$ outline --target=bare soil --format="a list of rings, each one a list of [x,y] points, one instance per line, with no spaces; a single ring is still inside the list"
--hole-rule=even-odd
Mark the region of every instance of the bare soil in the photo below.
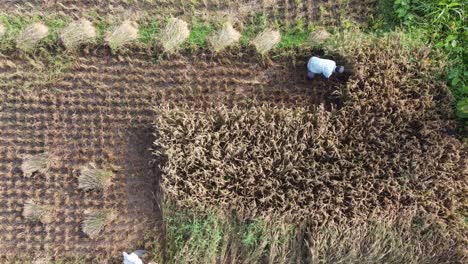
[[[50,82],[42,82],[34,65],[14,54],[0,58],[0,164],[0,256],[12,256],[22,253],[31,255],[47,253],[62,256],[78,256],[89,254],[94,258],[119,255],[122,250],[133,250],[139,247],[151,248],[161,216],[158,202],[160,198],[158,191],[159,172],[151,162],[152,130],[155,115],[153,107],[165,103],[203,107],[216,103],[268,103],[305,106],[324,103],[328,109],[339,107],[340,102],[333,92],[342,88],[347,79],[347,75],[327,80],[320,78],[308,82],[305,77],[306,56],[296,62],[287,58],[266,63],[259,60],[248,51],[236,56],[213,57],[209,55],[199,54],[166,58],[157,61],[144,51],[136,51],[126,56],[113,56],[107,49],[99,49],[95,52],[79,55],[67,72]],[[79,168],[91,161],[102,167],[112,166],[117,170],[111,186],[106,193],[92,191],[86,192],[77,189]],[[118,210],[119,217],[105,228],[97,239],[91,239],[82,233],[80,225],[86,209],[112,208]],[[37,173],[29,178],[23,177],[20,168],[22,155],[42,153],[46,151],[58,158],[46,174]],[[22,217],[23,204],[32,197],[40,203],[54,207],[54,220],[49,224],[29,222]]]

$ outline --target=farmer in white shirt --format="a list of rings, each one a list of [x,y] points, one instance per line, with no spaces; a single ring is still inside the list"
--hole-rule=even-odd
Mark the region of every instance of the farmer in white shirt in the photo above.
[[[123,252],[123,258],[124,256],[123,264],[143,264],[142,259],[141,261],[140,256],[143,254],[138,251],[137,251],[130,254]]]
[[[308,70],[307,77],[310,80],[314,78],[316,74],[322,74],[327,78],[329,78],[334,72],[339,73],[343,73],[344,71],[344,66],[337,66],[335,61],[331,60],[323,59],[316,57],[311,57],[308,62],[307,67]]]

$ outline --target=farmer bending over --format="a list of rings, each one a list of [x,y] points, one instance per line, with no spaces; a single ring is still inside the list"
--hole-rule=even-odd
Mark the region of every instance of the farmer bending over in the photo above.
[[[342,73],[344,72],[344,66],[337,66],[335,61],[331,60],[323,59],[316,57],[311,57],[308,62],[307,67],[308,70],[307,77],[310,80],[314,78],[316,74],[323,74],[327,79],[331,76],[333,72]]]

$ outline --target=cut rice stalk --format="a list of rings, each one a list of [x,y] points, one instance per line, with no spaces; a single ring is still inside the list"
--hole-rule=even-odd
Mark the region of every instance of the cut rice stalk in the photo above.
[[[138,27],[136,23],[132,21],[128,20],[125,20],[122,24],[115,28],[114,31],[108,33],[106,38],[105,39],[105,40],[112,50],[116,50],[133,41],[137,39],[138,35]]]
[[[52,221],[51,212],[50,208],[47,206],[42,206],[37,204],[34,200],[30,199],[25,203],[23,211],[23,217],[29,220],[34,221],[39,221],[43,223],[49,223]]]
[[[5,35],[6,31],[6,30],[5,26],[1,23],[0,24],[0,39]]]
[[[310,42],[314,44],[320,44],[322,43],[330,37],[330,34],[324,29],[318,29],[312,32],[311,33],[309,37]]]
[[[85,19],[80,19],[69,24],[62,32],[60,38],[64,45],[68,49],[72,49],[82,44],[90,42],[96,37],[96,31],[92,23]]]
[[[168,23],[164,29],[161,34],[161,43],[163,48],[166,52],[171,53],[175,52],[184,42],[189,36],[190,32],[188,26],[186,22],[180,19],[173,17],[169,19]]]
[[[33,264],[48,264],[53,263],[50,257],[36,257],[32,263]]]
[[[80,175],[78,179],[79,183],[78,188],[86,191],[91,190],[97,189],[102,190],[106,190],[110,186],[112,178],[114,174],[112,171],[102,169],[98,169],[94,163],[89,163],[89,166],[83,166],[80,171]]]
[[[28,177],[32,176],[35,172],[46,173],[48,170],[51,162],[51,158],[47,152],[46,152],[34,155],[25,155],[22,162],[21,167],[22,172],[23,170],[23,176]]]
[[[83,222],[82,223],[82,231],[86,234],[91,238],[93,239],[97,237],[107,224],[116,218],[116,214],[111,210],[101,210],[103,211],[93,212],[89,211],[85,212],[85,218]]]
[[[31,25],[21,32],[17,39],[16,43],[18,48],[24,51],[30,51],[36,47],[40,41],[48,36],[48,34],[49,30],[47,26],[40,22],[38,22]]]
[[[215,52],[219,52],[239,41],[241,34],[233,28],[232,24],[228,22],[224,24],[222,29],[215,33],[209,40],[209,42],[211,46]]]
[[[266,29],[255,37],[255,39],[251,42],[255,47],[258,52],[263,55],[265,54],[275,47],[281,40],[281,35],[279,31],[277,30],[270,29]]]

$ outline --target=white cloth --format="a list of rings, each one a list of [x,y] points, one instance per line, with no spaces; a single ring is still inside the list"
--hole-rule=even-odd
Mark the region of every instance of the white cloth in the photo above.
[[[319,57],[311,57],[308,62],[307,66],[308,70],[309,71],[315,74],[322,74],[327,78],[329,78],[335,70],[336,68],[336,62],[332,60],[317,58]]]
[[[122,262],[125,264],[143,264],[142,260],[140,259],[138,255],[134,253],[128,254],[125,252],[123,252],[124,261]]]

